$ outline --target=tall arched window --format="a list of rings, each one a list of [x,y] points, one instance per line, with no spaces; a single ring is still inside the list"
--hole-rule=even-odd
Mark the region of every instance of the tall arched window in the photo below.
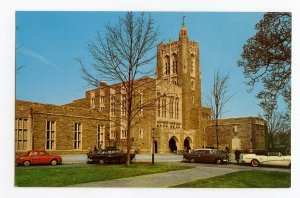
[[[165,94],[162,98],[162,117],[164,117],[165,119],[166,115],[166,99]]]
[[[194,54],[191,54],[190,67],[190,72],[193,77],[195,74],[195,58]]]
[[[161,112],[160,114],[161,103],[160,105],[161,96],[160,93],[157,93],[157,117],[160,117]]]
[[[169,109],[170,113],[169,111],[169,116],[172,120],[173,119],[174,113],[174,98],[172,97],[170,97]]]
[[[179,98],[176,98],[175,101],[175,119],[179,119]]]
[[[172,60],[171,58],[172,64],[172,68],[171,66],[173,74],[177,74],[178,69],[177,68],[177,57],[175,53],[173,54],[172,55]]]
[[[164,71],[165,75],[169,75],[170,73],[170,57],[169,56],[165,56],[165,73]]]

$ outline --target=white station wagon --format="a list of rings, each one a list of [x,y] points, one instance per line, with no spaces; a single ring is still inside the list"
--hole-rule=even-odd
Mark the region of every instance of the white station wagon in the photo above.
[[[260,165],[264,165],[281,166],[285,166],[290,167],[291,165],[291,156],[284,156],[279,152],[266,152],[266,154],[265,155],[259,154],[244,154],[242,157],[242,162],[247,164],[251,164],[252,166],[256,167]]]

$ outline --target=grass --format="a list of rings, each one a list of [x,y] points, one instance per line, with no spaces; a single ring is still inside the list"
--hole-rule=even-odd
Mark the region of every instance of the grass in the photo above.
[[[174,186],[172,187],[193,188],[289,188],[291,185],[291,173],[282,172],[260,171],[241,171],[239,172],[231,173],[224,175],[206,179],[201,179],[196,181]]]
[[[15,186],[20,187],[62,187],[77,184],[91,182],[110,180],[114,179],[123,178],[134,176],[151,174],[183,169],[192,168],[191,166],[180,166],[172,164],[164,163],[157,163],[153,165],[151,164],[131,164],[128,168],[123,165],[101,165],[97,164],[64,166],[64,165],[54,167],[52,166],[42,166],[20,167],[16,167],[15,172]]]

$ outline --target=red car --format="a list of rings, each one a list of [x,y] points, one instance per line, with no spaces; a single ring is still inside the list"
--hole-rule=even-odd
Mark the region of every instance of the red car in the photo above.
[[[21,165],[28,166],[32,164],[48,164],[55,165],[60,164],[62,163],[62,159],[61,156],[57,155],[52,155],[48,154],[45,150],[35,149],[27,152],[27,154],[20,156],[19,155],[16,159],[16,163],[17,165]]]

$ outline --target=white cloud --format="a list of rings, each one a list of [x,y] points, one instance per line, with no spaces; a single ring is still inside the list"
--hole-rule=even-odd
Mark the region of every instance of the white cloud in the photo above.
[[[31,50],[24,47],[20,48],[19,51],[23,54],[39,61],[56,69],[59,69],[60,67],[52,62],[50,60],[43,56]]]

